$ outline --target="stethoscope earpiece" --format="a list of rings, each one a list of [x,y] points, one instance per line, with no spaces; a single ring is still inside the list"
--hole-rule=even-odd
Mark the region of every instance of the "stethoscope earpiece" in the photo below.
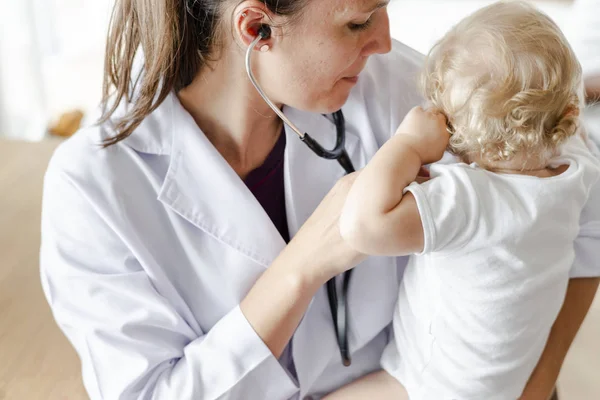
[[[270,26],[266,24],[262,24],[258,31],[258,34],[262,40],[268,39],[271,35],[271,28]]]

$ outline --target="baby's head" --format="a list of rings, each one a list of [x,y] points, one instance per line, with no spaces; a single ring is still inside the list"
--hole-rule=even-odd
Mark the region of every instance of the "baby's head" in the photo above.
[[[584,100],[580,65],[566,39],[556,24],[544,14],[523,2],[499,2],[482,9],[460,22],[434,46],[428,57],[422,79],[422,88],[427,99],[447,116],[452,134],[449,150],[468,162],[477,161],[486,165],[508,164],[518,163],[517,168],[525,168],[525,164],[545,163],[578,128],[578,116]]]

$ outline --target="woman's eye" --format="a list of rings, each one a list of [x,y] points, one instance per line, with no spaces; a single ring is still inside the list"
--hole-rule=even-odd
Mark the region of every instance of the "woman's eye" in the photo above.
[[[366,22],[362,23],[350,23],[349,26],[350,30],[355,31],[359,31],[367,29],[371,25],[372,21],[372,18],[369,18]]]

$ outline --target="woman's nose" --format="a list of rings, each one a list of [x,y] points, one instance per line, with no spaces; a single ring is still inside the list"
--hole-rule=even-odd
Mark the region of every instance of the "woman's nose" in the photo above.
[[[390,33],[389,18],[387,10],[382,10],[383,14],[378,22],[376,27],[373,31],[373,36],[372,34],[371,39],[365,47],[364,53],[365,56],[369,56],[375,54],[384,54],[390,52],[392,47],[392,42]]]

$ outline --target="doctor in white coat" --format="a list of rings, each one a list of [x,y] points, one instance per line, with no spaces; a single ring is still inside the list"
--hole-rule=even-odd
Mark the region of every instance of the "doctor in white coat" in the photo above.
[[[317,398],[378,368],[381,353],[388,340],[391,318],[405,259],[363,257],[346,247],[338,234],[337,219],[351,180],[336,162],[317,158],[267,107],[244,74],[244,52],[262,24],[270,24],[273,34],[256,48],[254,69],[266,92],[298,126],[326,146],[333,146],[336,131],[328,115],[342,107],[346,118],[346,148],[355,166],[360,169],[392,134],[410,108],[421,103],[414,81],[422,56],[391,39],[385,0],[212,0],[200,1],[149,0],[117,1],[108,43],[104,123],[81,131],[57,149],[46,174],[43,207],[41,269],[43,286],[55,318],[81,358],[85,386],[92,399],[247,400]],[[600,194],[597,189],[584,214],[573,276],[565,304],[524,398],[545,400],[552,391],[561,363],[594,295],[600,273]],[[352,365],[343,366],[323,283],[355,266],[349,289],[349,343]],[[143,64],[143,75],[135,76],[134,57]],[[266,198],[258,194],[262,184],[269,188]],[[251,176],[258,173],[258,183],[249,184]]]

